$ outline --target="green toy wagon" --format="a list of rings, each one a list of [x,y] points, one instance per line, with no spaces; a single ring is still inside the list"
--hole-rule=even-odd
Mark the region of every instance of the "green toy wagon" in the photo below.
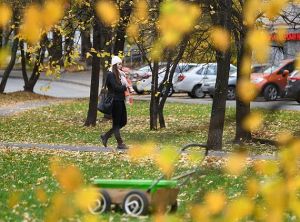
[[[155,211],[165,212],[167,211],[171,213],[176,211],[178,206],[177,199],[179,188],[186,180],[182,184],[178,181],[193,174],[197,171],[194,170],[168,180],[164,180],[164,175],[155,180],[145,180],[133,179],[129,180],[121,179],[95,179],[93,183],[96,187],[99,187],[99,197],[93,207],[88,208],[92,214],[102,214],[111,210],[111,206],[120,207],[123,211],[123,212],[129,215],[134,216],[146,215],[150,210]],[[191,146],[197,146],[194,144],[189,144],[182,148],[182,151]]]

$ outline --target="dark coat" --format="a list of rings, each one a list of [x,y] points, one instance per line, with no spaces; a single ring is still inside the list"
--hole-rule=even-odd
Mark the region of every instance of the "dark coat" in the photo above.
[[[113,122],[113,128],[120,128],[124,127],[127,123],[127,113],[125,103],[125,96],[126,86],[122,85],[117,82],[115,77],[113,73],[112,72],[108,72],[107,79],[107,86],[109,93],[113,94],[112,118]]]
[[[113,94],[114,96],[114,100],[119,101],[123,101],[125,100],[125,96],[126,86],[122,85],[118,83],[113,72],[108,72],[107,77],[106,83],[108,88],[109,93]]]

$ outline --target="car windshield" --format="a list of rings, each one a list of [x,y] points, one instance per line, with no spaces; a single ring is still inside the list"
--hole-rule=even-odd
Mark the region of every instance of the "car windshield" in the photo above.
[[[145,66],[137,70],[142,71],[146,71],[150,70],[150,67],[149,66]]]
[[[265,74],[269,74],[280,68],[282,65],[282,63],[280,63],[280,64],[268,66],[263,72]]]

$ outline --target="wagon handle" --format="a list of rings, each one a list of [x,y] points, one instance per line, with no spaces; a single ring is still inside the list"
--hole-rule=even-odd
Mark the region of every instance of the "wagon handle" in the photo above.
[[[208,154],[208,146],[204,144],[194,143],[190,143],[192,144],[188,144],[184,146],[181,148],[181,152],[184,152],[187,148],[191,147],[195,147],[196,146],[205,148],[205,156],[209,155]]]
[[[164,175],[163,175],[160,177],[153,183],[151,185],[147,190],[146,192],[149,193],[159,182],[161,180],[164,178]]]
[[[187,148],[192,147],[199,146],[197,147],[202,147],[206,148],[205,152],[205,156],[209,155],[208,154],[208,146],[204,144],[192,143],[186,145],[181,148],[181,152],[185,151]],[[159,182],[161,180],[164,178],[164,175],[163,175],[160,177],[153,183],[151,185],[147,190],[146,192],[149,193]],[[186,177],[195,173],[197,171],[195,170],[193,171],[191,171],[182,175],[180,175],[172,179],[180,179]]]
[[[178,180],[191,175],[197,172],[195,171],[197,170],[193,170],[191,171],[190,171],[181,175],[177,176],[172,178],[172,180]]]

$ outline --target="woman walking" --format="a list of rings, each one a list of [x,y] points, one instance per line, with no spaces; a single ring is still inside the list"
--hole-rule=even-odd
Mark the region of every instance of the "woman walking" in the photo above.
[[[125,103],[125,92],[129,86],[125,78],[121,75],[120,70],[122,67],[122,60],[117,56],[113,56],[111,64],[113,70],[108,72],[106,82],[109,93],[113,94],[112,117],[112,128],[104,134],[101,135],[101,140],[104,146],[107,147],[107,143],[109,138],[114,134],[117,141],[117,149],[127,149],[127,147],[124,143],[119,130],[127,124],[127,113]]]

